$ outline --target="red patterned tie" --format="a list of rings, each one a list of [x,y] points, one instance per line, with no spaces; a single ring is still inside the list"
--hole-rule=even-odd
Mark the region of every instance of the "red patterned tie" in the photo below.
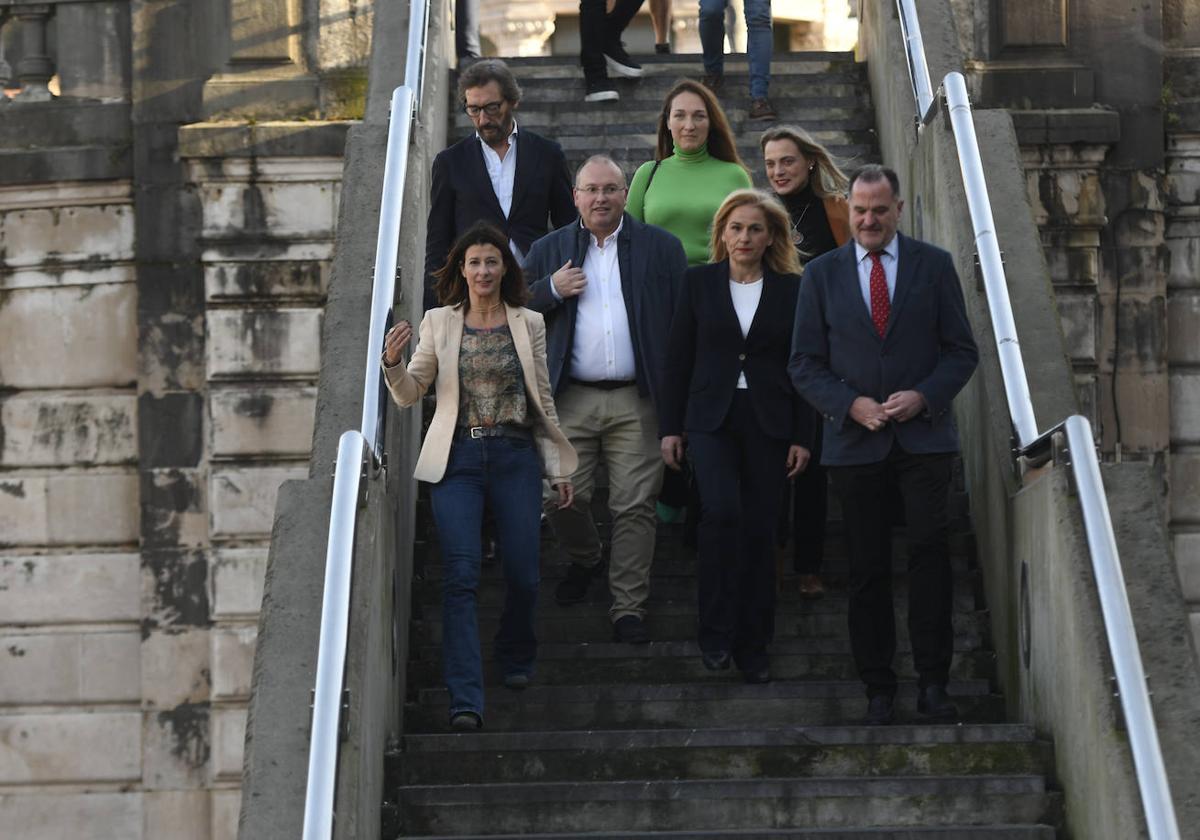
[[[872,321],[880,338],[884,336],[890,314],[890,303],[885,273],[881,260],[881,252],[871,252],[869,255],[872,261],[872,265],[870,273],[870,308]]]

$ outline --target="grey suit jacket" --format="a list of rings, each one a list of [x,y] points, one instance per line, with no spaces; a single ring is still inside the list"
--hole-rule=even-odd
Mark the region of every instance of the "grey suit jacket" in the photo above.
[[[865,464],[885,460],[895,441],[908,453],[927,454],[958,451],[958,437],[950,410],[952,399],[969,380],[979,357],[966,312],[959,278],[947,251],[900,234],[896,286],[887,328],[882,339],[876,332],[859,285],[853,241],[810,262],[803,276],[795,320],[789,374],[800,393],[824,418],[822,463],[831,466]],[[870,431],[848,417],[850,406],[859,395],[883,402],[894,392],[912,389],[922,394],[928,410],[905,423],[890,422],[881,431]]]

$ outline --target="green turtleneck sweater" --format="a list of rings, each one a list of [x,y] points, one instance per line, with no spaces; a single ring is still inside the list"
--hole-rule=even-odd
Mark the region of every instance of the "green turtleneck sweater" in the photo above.
[[[673,155],[662,160],[648,190],[646,186],[655,164],[652,160],[639,167],[630,185],[626,210],[636,219],[665,229],[681,239],[690,266],[710,262],[709,243],[712,220],[721,203],[732,191],[753,186],[750,177],[741,165],[712,158],[705,145],[690,154],[675,146]]]

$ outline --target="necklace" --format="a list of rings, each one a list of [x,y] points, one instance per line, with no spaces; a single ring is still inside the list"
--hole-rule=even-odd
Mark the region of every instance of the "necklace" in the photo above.
[[[748,285],[756,283],[763,279],[762,275],[760,275],[754,279],[746,280],[739,280],[731,276],[730,278],[732,282],[742,285]]]
[[[799,248],[803,244],[805,237],[799,228],[812,204],[805,205],[800,215],[791,225],[792,240],[795,246]]]

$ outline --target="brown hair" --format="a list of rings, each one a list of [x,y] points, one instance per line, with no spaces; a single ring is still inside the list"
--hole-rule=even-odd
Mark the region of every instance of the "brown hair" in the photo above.
[[[856,182],[861,181],[865,183],[875,183],[885,181],[889,183],[894,199],[900,198],[900,186],[898,176],[891,168],[877,164],[867,164],[854,172],[850,178],[848,188],[851,189]]]
[[[710,246],[713,262],[719,262],[728,258],[728,252],[723,240],[724,229],[733,211],[744,206],[756,207],[764,213],[767,229],[773,240],[764,254],[763,261],[767,268],[778,274],[799,274],[801,270],[798,256],[791,239],[791,227],[787,211],[776,197],[764,191],[756,189],[741,189],[733,192],[724,200],[714,216]]]
[[[466,89],[484,86],[494,81],[498,84],[502,97],[512,105],[516,105],[521,100],[522,92],[510,69],[501,59],[483,59],[474,62],[461,72],[458,81],[458,97],[460,102],[465,101]]]
[[[760,138],[760,147],[764,154],[767,143],[779,140],[789,140],[793,142],[804,157],[814,162],[813,176],[809,178],[814,194],[821,198],[833,196],[844,197],[849,187],[849,180],[829,151],[806,131],[798,127],[786,125],[780,125],[769,128],[763,132]]]
[[[500,296],[504,303],[514,307],[521,306],[528,300],[528,290],[520,267],[512,253],[506,237],[492,225],[480,221],[463,233],[455,242],[448,255],[444,266],[433,274],[435,279],[434,290],[440,303],[445,306],[464,305],[464,312],[469,310],[468,286],[463,271],[466,252],[470,247],[478,245],[492,245],[500,252],[504,271],[500,285]]]
[[[708,152],[713,158],[734,163],[746,168],[737,151],[736,142],[727,118],[714,93],[701,83],[687,79],[682,79],[676,83],[666,95],[658,122],[656,153],[655,160],[660,161],[674,154],[674,144],[668,123],[673,101],[680,93],[689,92],[698,96],[704,102],[710,125],[706,143]]]

